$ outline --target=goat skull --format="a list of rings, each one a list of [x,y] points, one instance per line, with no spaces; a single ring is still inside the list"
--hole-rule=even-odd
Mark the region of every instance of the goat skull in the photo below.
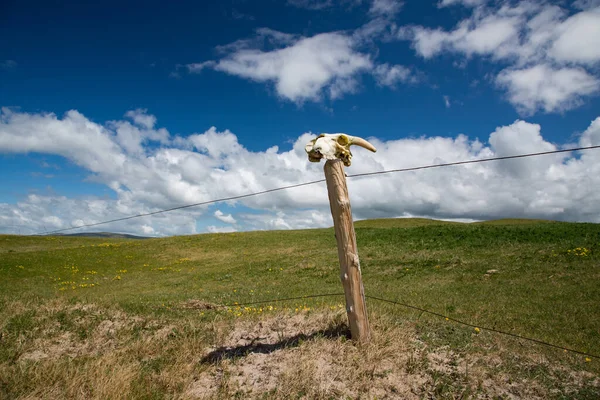
[[[359,137],[355,137],[341,133],[339,134],[320,134],[317,138],[312,140],[305,146],[305,150],[308,154],[309,161],[314,162],[319,162],[323,157],[327,160],[333,160],[338,159],[342,160],[345,166],[350,166],[351,162],[352,154],[349,149],[350,145],[357,145],[376,153],[376,148],[367,141]]]

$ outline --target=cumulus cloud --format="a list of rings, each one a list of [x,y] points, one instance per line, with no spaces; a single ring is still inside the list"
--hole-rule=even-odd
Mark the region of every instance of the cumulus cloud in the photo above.
[[[269,51],[255,47],[256,40],[241,40],[223,48],[228,54],[220,60],[188,65],[188,69],[193,73],[208,67],[219,71],[258,82],[272,83],[278,95],[285,99],[300,103],[308,100],[317,101],[327,95],[332,98],[341,97],[344,93],[353,92],[357,85],[358,74],[372,68],[371,57],[356,50],[354,41],[351,37],[341,33],[324,33],[309,37],[296,38],[292,35],[267,29],[257,31],[258,36],[271,38],[278,47]],[[196,66],[202,64],[202,69]]]
[[[600,145],[600,117],[597,117],[591,124],[581,136],[580,141],[581,145],[586,147],[591,146],[595,146]]]
[[[142,151],[130,151],[129,145],[122,141],[116,131],[126,120],[97,124],[76,111],[70,111],[60,118],[53,114],[15,112],[4,109],[0,121],[0,154],[42,153],[62,156],[89,171],[91,179],[114,190],[114,198],[70,198],[65,196],[32,194],[13,204],[0,203],[0,226],[3,232],[41,232],[93,223],[195,203],[236,196],[324,178],[321,165],[308,162],[303,146],[316,135],[309,133],[299,135],[290,150],[282,152],[275,146],[263,151],[249,151],[231,131],[213,128],[187,136],[171,136],[163,143],[138,142]],[[385,217],[417,216],[467,220],[518,217],[600,222],[600,152],[590,151],[579,154],[564,153],[548,156],[348,179],[354,216],[358,219]],[[331,226],[326,185],[318,184],[279,191],[229,202],[238,212],[227,214],[208,205],[117,222],[88,229],[154,236],[254,229],[292,229]],[[455,137],[428,137],[382,141],[375,137],[369,138],[378,149],[376,154],[356,148],[349,174],[558,149],[562,145],[548,142],[543,136],[543,126],[520,120],[493,130],[485,143],[461,134]],[[600,144],[600,117],[592,122],[579,137],[578,144],[583,146]],[[200,231],[197,227],[200,221],[210,221],[213,217],[230,226],[223,227],[213,225]],[[162,128],[140,124],[141,137],[149,137]]]
[[[207,231],[210,233],[228,233],[237,232],[237,229],[233,228],[235,227],[228,226],[222,227],[212,226],[212,225],[207,227]]]
[[[223,222],[231,224],[235,224],[236,222],[235,218],[230,214],[225,214],[221,211],[220,210],[216,210],[214,214],[215,217]]]
[[[121,147],[111,138],[108,130],[104,126],[92,123],[80,113],[74,110],[68,111],[61,121],[53,114],[30,114],[13,112],[9,109],[2,107],[0,125],[2,132],[0,139],[0,149],[5,152],[18,153],[34,152],[60,155],[93,172],[108,172],[115,173],[126,161],[126,157]]]
[[[561,68],[557,69],[545,64],[541,64],[532,67],[521,69],[506,69],[499,74],[496,80],[498,85],[507,89],[510,102],[527,115],[539,109],[546,112],[563,111],[574,108],[581,104],[583,97],[596,93],[600,88],[600,81],[580,68]]]
[[[581,12],[569,18],[556,27],[556,37],[549,51],[549,55],[554,59],[560,62],[593,64],[600,61],[600,11],[593,12]]]
[[[181,65],[170,75],[180,77],[179,73],[182,68],[193,74],[201,73],[207,69],[211,69],[253,81],[271,85],[279,97],[299,104],[309,101],[319,102],[327,98],[334,100],[359,91],[361,87],[361,75],[372,74],[380,86],[396,87],[397,82],[417,82],[415,76],[407,67],[376,62],[377,55],[376,40],[390,40],[398,29],[393,21],[405,2],[398,0],[373,0],[369,1],[355,0],[332,1],[328,0],[288,0],[287,5],[313,10],[319,10],[337,7],[350,8],[366,2],[367,21],[363,25],[352,30],[319,33],[312,36],[305,36],[283,32],[264,27],[256,29],[254,35],[214,48],[219,55],[217,59]]]
[[[496,84],[507,91],[507,99],[525,115],[541,110],[545,112],[560,112],[579,106],[583,97],[600,93],[596,68],[592,68],[600,61],[600,9],[594,1],[575,2],[583,10],[570,15],[567,9],[545,2],[495,2],[456,0],[443,0],[439,6],[448,6],[460,3],[473,7],[471,15],[457,23],[453,29],[448,30],[434,27],[416,26],[401,27],[397,32],[397,38],[411,41],[416,53],[427,60],[444,53],[463,55],[468,59],[480,57],[499,63],[505,68],[497,75]],[[541,80],[547,78],[547,85]]]
[[[398,83],[415,83],[420,80],[410,67],[385,63],[377,64],[374,60],[374,56],[360,50],[363,45],[390,28],[389,16],[399,10],[401,2],[393,1],[376,1],[371,5],[377,17],[352,33],[336,32],[318,34],[310,37],[304,37],[285,33],[266,28],[257,29],[254,37],[241,40],[219,47],[218,51],[224,55],[221,59],[186,65],[189,73],[200,73],[207,68],[254,81],[273,84],[276,93],[282,98],[298,103],[309,101],[320,101],[326,98],[334,100],[359,90],[362,75],[371,73],[379,86],[386,86],[396,88]]]
[[[126,216],[155,211],[147,202],[140,201],[133,196],[121,196],[116,200],[112,200],[93,197],[83,198],[69,198],[65,196],[56,196],[31,194],[14,204],[0,203],[0,232],[30,234],[39,233],[97,223]],[[203,213],[203,209],[191,209],[184,212],[177,211],[167,214],[160,214],[149,217],[142,217],[120,222],[116,222],[92,228],[84,228],[84,231],[108,231],[146,236],[166,236],[199,233],[196,228],[196,221]],[[69,232],[80,232],[83,230],[73,230]]]
[[[152,129],[156,122],[156,117],[152,115],[147,115],[147,109],[137,109],[126,112],[125,116],[131,118],[135,124],[147,129]]]
[[[459,22],[453,30],[446,31],[440,28],[431,28],[420,26],[410,27],[401,31],[403,38],[410,38],[417,53],[425,58],[430,58],[444,51],[462,53],[468,56],[479,55],[488,56],[498,59],[510,57],[514,55],[516,41],[518,41],[520,32],[523,28],[528,16],[533,13],[532,7],[518,6],[514,8],[505,6],[498,10],[473,12],[472,16]]]

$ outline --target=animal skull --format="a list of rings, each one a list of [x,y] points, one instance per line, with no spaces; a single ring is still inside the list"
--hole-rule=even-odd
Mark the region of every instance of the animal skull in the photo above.
[[[337,134],[320,134],[317,138],[312,140],[305,146],[305,150],[308,154],[309,161],[314,162],[319,162],[323,157],[327,160],[333,160],[338,159],[342,160],[345,166],[350,166],[351,162],[352,154],[349,149],[350,145],[357,145],[376,153],[376,148],[371,144],[365,140],[359,137],[355,137],[341,133]]]

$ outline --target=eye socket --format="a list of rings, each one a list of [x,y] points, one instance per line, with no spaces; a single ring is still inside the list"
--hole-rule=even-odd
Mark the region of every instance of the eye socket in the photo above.
[[[342,134],[340,135],[339,135],[337,139],[337,143],[342,146],[347,146],[349,143],[349,139],[347,135]]]

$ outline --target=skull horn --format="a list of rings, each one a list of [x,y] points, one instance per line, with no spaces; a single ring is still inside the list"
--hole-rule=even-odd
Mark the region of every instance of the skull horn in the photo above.
[[[375,147],[370,143],[364,139],[359,137],[350,136],[350,144],[355,145],[357,145],[373,152],[377,151]]]

